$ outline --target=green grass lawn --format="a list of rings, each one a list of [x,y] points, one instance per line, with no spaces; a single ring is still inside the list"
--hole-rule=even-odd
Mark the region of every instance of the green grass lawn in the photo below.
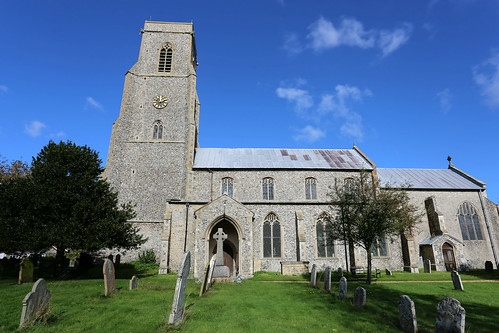
[[[397,302],[399,295],[406,294],[415,302],[420,332],[434,332],[436,309],[437,303],[447,295],[460,300],[467,313],[466,320],[467,332],[498,332],[499,323],[499,283],[464,282],[465,292],[454,291],[450,282],[423,283],[403,282],[410,280],[450,280],[450,273],[438,272],[430,274],[411,274],[397,271],[390,277],[383,275],[374,285],[366,286],[363,282],[348,282],[348,300],[341,301],[337,299],[338,283],[333,282],[331,294],[312,288],[306,283],[271,283],[265,281],[304,281],[307,277],[284,277],[279,274],[258,272],[253,279],[244,280],[242,284],[228,283],[217,283],[203,297],[198,297],[200,285],[191,280],[187,284],[185,304],[185,322],[179,326],[171,327],[166,324],[170,312],[176,280],[176,274],[156,276],[156,266],[138,265],[122,265],[117,271],[118,295],[105,297],[101,269],[96,268],[83,279],[59,280],[48,280],[48,288],[52,294],[51,313],[46,323],[39,323],[25,332],[166,332],[170,331],[193,332],[297,332],[308,331],[331,332],[399,332]],[[17,329],[22,307],[22,300],[33,284],[18,285],[14,279],[0,280],[0,332],[10,332]],[[367,305],[358,309],[352,305],[353,292],[358,285],[367,289]],[[478,271],[462,275],[464,281],[480,279],[498,279],[498,275]],[[140,277],[139,290],[127,291],[129,278],[138,273]],[[397,280],[401,283],[377,283]]]

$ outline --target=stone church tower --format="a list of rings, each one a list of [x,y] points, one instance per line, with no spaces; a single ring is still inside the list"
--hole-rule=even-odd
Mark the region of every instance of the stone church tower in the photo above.
[[[146,22],[142,34],[142,39],[138,61],[126,74],[120,114],[113,125],[108,157],[104,175],[119,194],[120,203],[131,202],[136,205],[137,218],[133,221],[139,223],[142,231],[149,237],[149,241],[159,245],[167,202],[182,200],[188,197],[189,180],[191,175],[195,149],[198,145],[199,104],[196,89],[196,48],[192,23]]]

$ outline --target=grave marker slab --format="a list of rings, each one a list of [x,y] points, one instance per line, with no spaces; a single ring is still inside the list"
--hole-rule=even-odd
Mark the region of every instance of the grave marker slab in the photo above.
[[[103,269],[104,280],[105,292],[105,296],[109,296],[108,295],[117,293],[115,277],[115,271],[113,263],[110,259],[106,259],[104,260]]]
[[[357,287],[354,294],[354,305],[357,306],[364,306],[366,303],[366,291],[365,289],[361,287]]]
[[[209,261],[207,264],[203,275],[203,279],[201,285],[199,296],[202,296],[207,288],[206,289],[207,284],[208,276],[210,265]]]
[[[343,275],[340,279],[339,288],[339,299],[342,300],[346,298],[347,292],[347,280]]]
[[[324,275],[324,289],[328,292],[330,292],[331,288],[331,267],[326,267]]]
[[[20,327],[26,326],[32,324],[36,319],[44,316],[48,314],[49,306],[51,295],[47,288],[46,283],[44,279],[40,278],[35,283],[32,288],[32,291],[27,294],[23,300],[23,305],[21,317],[20,322]]]
[[[312,287],[316,287],[317,285],[317,280],[316,282],[317,276],[317,269],[315,264],[313,264],[311,271],[310,284]]]
[[[34,265],[30,258],[26,257],[24,258],[23,258],[20,265],[19,276],[19,282],[20,284],[29,282],[33,282]]]
[[[133,290],[138,288],[139,278],[137,276],[133,276],[130,281],[129,284],[129,290]]]
[[[431,261],[429,259],[425,259],[427,260],[424,260],[424,265],[423,263],[424,269],[424,273],[431,273]]]
[[[400,324],[403,332],[408,333],[418,333],[417,324],[415,306],[413,301],[406,295],[401,295],[398,301],[399,316],[400,318]]]
[[[436,333],[450,332],[465,333],[465,318],[466,312],[459,301],[453,298],[447,297],[438,303],[437,309],[436,326]]]
[[[464,291],[464,290],[461,278],[458,272],[454,270],[455,271],[452,271],[451,275],[454,287],[455,290],[459,290]]]
[[[210,261],[208,273],[207,282],[206,290],[207,292],[210,288],[212,284],[213,275],[213,271],[215,266],[215,257],[212,257],[212,259]]]
[[[343,277],[343,271],[341,267],[339,267],[338,270],[338,275],[341,277]]]
[[[385,269],[385,272],[387,276],[392,276],[393,275],[391,270],[387,269]]]
[[[178,274],[174,297],[173,300],[172,308],[169,319],[169,324],[173,324],[177,325],[182,321],[183,311],[183,300],[184,302],[186,284],[190,269],[190,251],[184,253],[180,268]]]

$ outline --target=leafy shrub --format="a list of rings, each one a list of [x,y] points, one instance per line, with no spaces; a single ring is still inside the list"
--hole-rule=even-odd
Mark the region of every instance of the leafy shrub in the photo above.
[[[149,263],[156,263],[156,256],[154,250],[150,249],[147,249],[147,250],[140,252],[138,258],[140,263],[146,264]]]

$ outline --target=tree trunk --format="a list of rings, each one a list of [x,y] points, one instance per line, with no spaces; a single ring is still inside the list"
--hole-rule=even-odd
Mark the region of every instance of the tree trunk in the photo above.
[[[354,245],[352,240],[350,239],[348,243],[349,247],[350,266],[350,269],[352,266],[355,267],[355,260]],[[356,274],[355,273],[352,269],[352,274]]]
[[[344,242],[345,256],[346,264],[346,268],[345,272],[348,272],[349,270],[348,252],[347,249],[347,241]]]
[[[367,273],[367,277],[366,284],[370,285],[371,283],[371,269],[372,271],[371,264],[372,266],[371,259],[371,251],[369,250],[367,250],[367,256],[368,264]],[[370,249],[370,245],[368,248]]]

